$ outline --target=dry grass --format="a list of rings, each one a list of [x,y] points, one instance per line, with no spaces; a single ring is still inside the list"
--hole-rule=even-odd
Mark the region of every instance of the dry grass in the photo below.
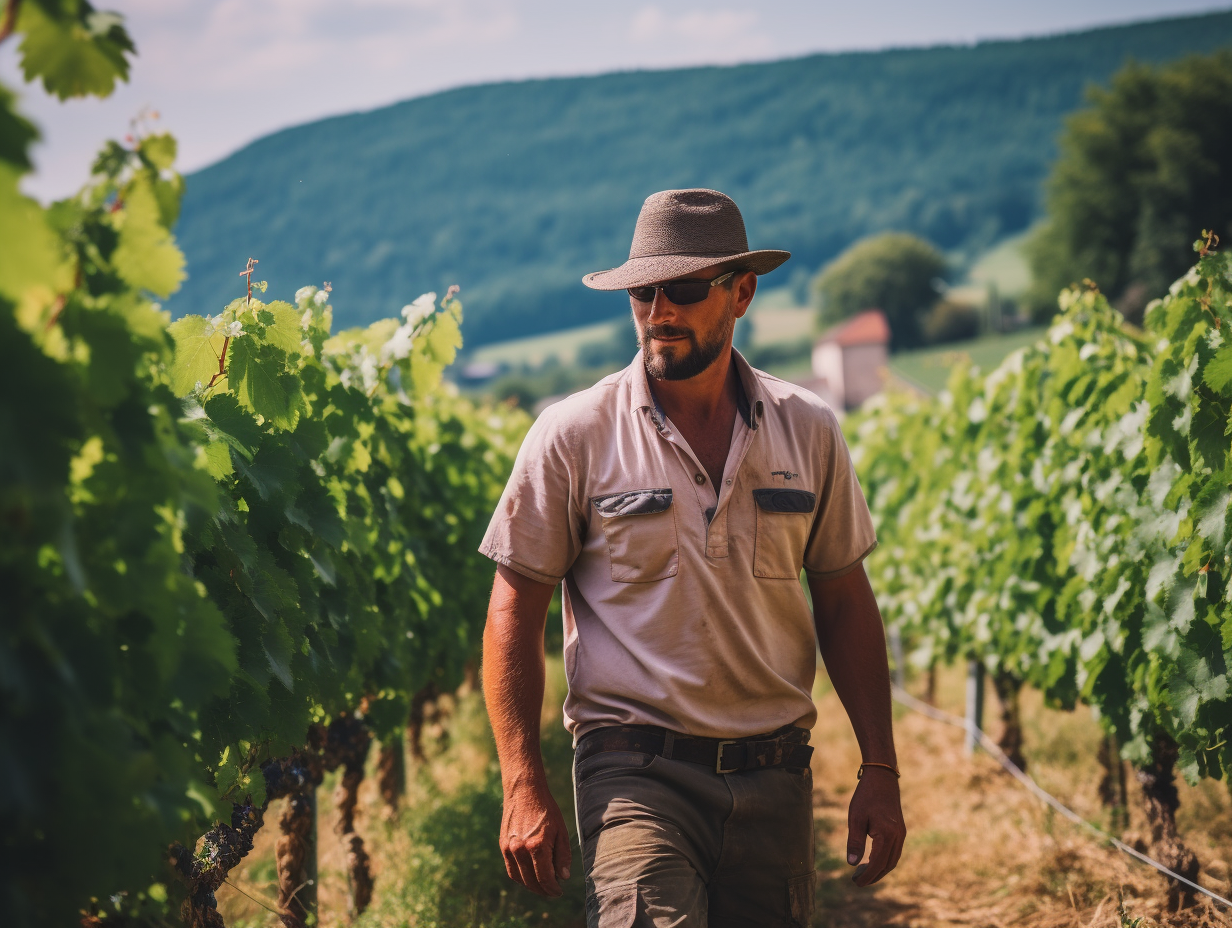
[[[847,802],[855,785],[859,751],[837,699],[822,678],[816,693],[821,718],[814,734],[815,811],[818,829],[819,907],[815,925],[833,928],[896,926],[903,928],[1164,928],[1231,928],[1232,918],[1208,903],[1180,914],[1165,912],[1166,880],[1044,808],[986,756],[963,757],[961,731],[896,707],[896,723],[908,841],[898,869],[874,888],[860,890],[851,883],[845,856]],[[1037,694],[1026,693],[1023,706],[1030,771],[1043,787],[1092,822],[1109,828],[1109,816],[1099,803],[1096,788],[1101,772],[1094,754],[1100,731],[1087,712],[1063,713],[1044,708]],[[1232,800],[1225,784],[1206,782],[1195,788],[1181,784],[1180,829],[1202,863],[1201,883],[1224,895],[1230,892],[1228,860],[1232,860]],[[362,785],[357,826],[369,849],[376,878],[375,916],[365,924],[414,925],[415,916],[400,912],[394,888],[415,854],[406,829],[386,820],[371,776]],[[272,903],[277,893],[272,857],[280,808],[275,805],[250,857],[219,892],[220,907],[231,928],[278,928],[277,917],[239,891]],[[320,792],[320,925],[330,928],[346,925],[347,891],[342,848],[333,831],[332,778]],[[485,766],[492,750],[485,736],[472,744],[460,737],[432,765],[433,780],[448,793]],[[957,670],[940,674],[937,702],[947,711],[961,712],[963,680]],[[1146,822],[1132,779],[1130,824],[1124,838],[1133,844]],[[545,726],[559,724],[558,707],[545,707]],[[412,777],[410,807],[425,800]],[[559,704],[564,688],[553,683],[548,696]],[[990,727],[995,728],[995,696],[989,692]]]
[[[1087,833],[1043,807],[986,755],[963,756],[962,732],[896,706],[896,728],[908,840],[897,870],[872,889],[862,890],[850,883],[845,855],[847,799],[854,788],[859,752],[836,696],[822,682],[817,693],[821,720],[814,734],[821,907],[816,924],[844,928],[880,925],[940,928],[955,926],[1021,926],[1025,928],[1083,928],[1232,926],[1232,918],[1209,902],[1179,914],[1165,912],[1166,879],[1111,847],[1100,845]],[[1023,705],[1030,772],[1044,788],[1090,821],[1108,828],[1109,818],[1096,793],[1100,770],[1095,754],[1100,730],[1087,712],[1064,713],[1046,709],[1036,693],[1026,693]],[[1193,789],[1181,783],[1180,829],[1203,863],[1201,883],[1226,896],[1230,887],[1227,861],[1232,854],[1232,803],[1223,784],[1207,783]],[[941,674],[938,700],[942,708],[961,713],[963,680],[956,671]],[[1131,781],[1129,844],[1146,821]]]

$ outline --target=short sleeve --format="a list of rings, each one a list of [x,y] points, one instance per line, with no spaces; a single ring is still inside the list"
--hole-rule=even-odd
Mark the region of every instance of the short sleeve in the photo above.
[[[820,443],[823,472],[823,480],[814,522],[804,557],[804,567],[808,574],[821,577],[837,577],[853,569],[873,550],[877,542],[872,519],[852,463],[849,451],[836,418],[827,408]]]
[[[511,474],[479,548],[480,553],[532,579],[551,584],[557,584],[569,570],[581,551],[581,531],[577,514],[576,472],[565,442],[549,409],[536,421],[521,445]]]

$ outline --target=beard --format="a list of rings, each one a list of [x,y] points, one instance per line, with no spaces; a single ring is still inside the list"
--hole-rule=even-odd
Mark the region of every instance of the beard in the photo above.
[[[703,372],[716,360],[731,341],[734,329],[735,318],[728,305],[724,318],[712,331],[705,341],[700,340],[694,331],[666,325],[648,325],[638,331],[638,343],[643,352],[643,361],[648,376],[654,380],[678,381],[689,379]],[[658,337],[682,337],[687,338],[689,349],[683,356],[678,354],[680,346],[674,345],[655,351],[651,346],[651,339]]]

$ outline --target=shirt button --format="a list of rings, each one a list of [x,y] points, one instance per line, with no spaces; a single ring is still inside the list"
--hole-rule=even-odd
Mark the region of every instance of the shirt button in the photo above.
[[[698,472],[695,476],[696,483],[700,485],[705,483],[706,477],[702,474]]]
[[[731,478],[727,478],[725,481],[725,485],[729,486],[733,483]]]

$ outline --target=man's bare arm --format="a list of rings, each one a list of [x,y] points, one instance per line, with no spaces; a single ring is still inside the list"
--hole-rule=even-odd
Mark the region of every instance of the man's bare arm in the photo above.
[[[563,815],[548,789],[540,747],[540,725],[545,677],[543,640],[546,612],[555,587],[530,579],[502,565],[496,573],[483,640],[483,688],[500,761],[504,798],[500,843],[509,876],[542,896],[562,896],[558,881],[570,876],[571,850]]]
[[[852,723],[865,762],[893,765],[897,763],[893,739],[889,672],[883,625],[867,575],[861,566],[837,578],[808,577],[819,644],[828,675]],[[874,839],[867,869],[856,878],[857,885],[865,886],[875,882],[895,867],[901,854],[906,832],[901,808],[897,778],[892,771],[878,767],[867,767],[849,805],[848,863],[854,865],[863,857],[866,834]]]

